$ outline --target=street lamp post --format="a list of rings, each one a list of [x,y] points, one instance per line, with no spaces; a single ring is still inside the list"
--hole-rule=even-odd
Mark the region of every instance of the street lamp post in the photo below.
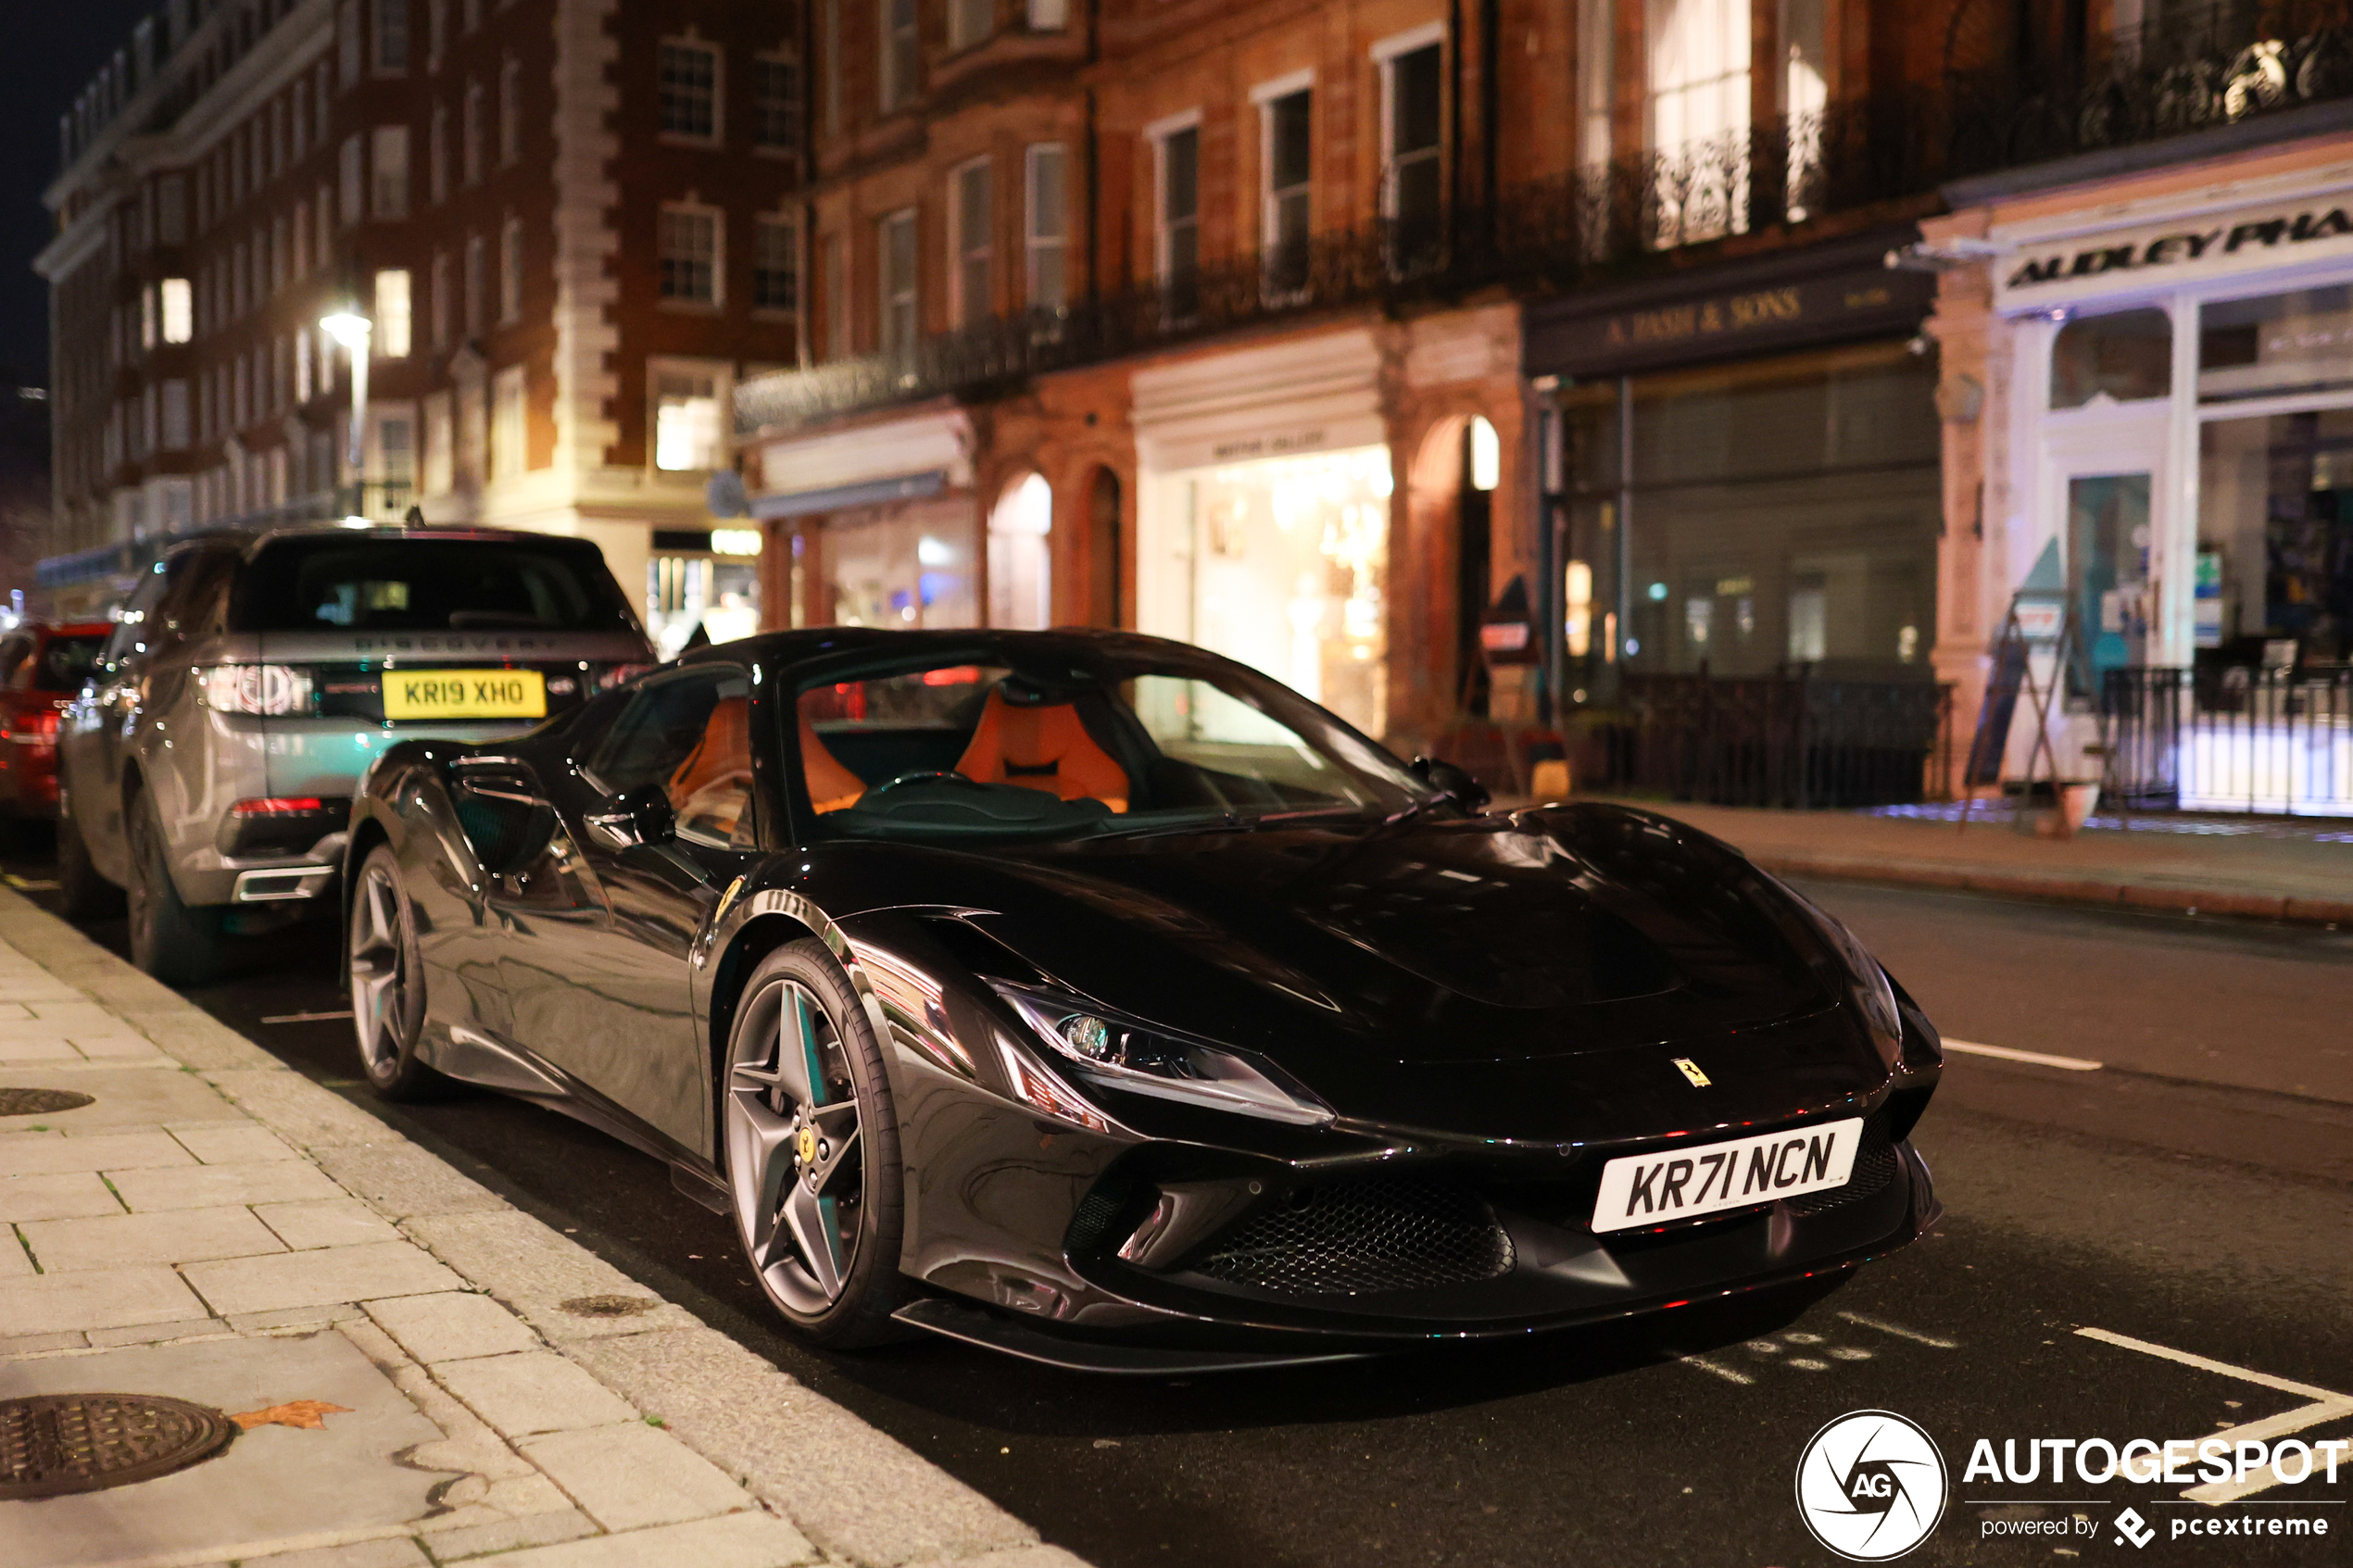
[[[321,319],[321,328],[348,352],[351,365],[351,399],[348,438],[348,460],[354,483],[354,503],[349,520],[365,521],[364,446],[366,409],[372,321],[355,310],[346,309]]]

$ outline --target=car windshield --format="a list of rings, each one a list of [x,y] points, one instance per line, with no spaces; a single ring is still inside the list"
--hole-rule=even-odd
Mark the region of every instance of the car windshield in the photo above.
[[[104,634],[53,635],[44,640],[30,671],[30,685],[31,690],[53,693],[69,693],[79,691],[92,671],[98,654],[106,639]]]
[[[626,607],[594,546],[578,541],[324,537],[278,539],[264,546],[242,579],[231,620],[239,631],[284,632],[344,629],[381,631],[633,631]]]
[[[1071,836],[1326,814],[1388,814],[1428,799],[1430,792],[1393,756],[1289,688],[1236,664],[1173,646],[1097,646],[1061,636],[1025,642],[1011,638],[928,659],[892,658],[805,681],[797,690],[795,743],[806,806],[824,836],[932,838]]]

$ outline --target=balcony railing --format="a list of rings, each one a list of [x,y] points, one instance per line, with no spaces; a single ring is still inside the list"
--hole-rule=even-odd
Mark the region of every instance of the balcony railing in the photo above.
[[[1392,308],[1494,290],[1534,295],[1638,271],[1676,249],[1906,197],[1927,199],[1944,181],[2170,137],[2353,94],[2353,0],[2265,0],[2224,6],[2100,47],[2049,69],[1971,61],[1912,90],[1758,125],[1667,151],[1646,153],[1453,206],[1441,219],[1325,232],[1278,258],[1257,255],[929,338],[899,354],[862,357],[747,382],[736,395],[740,430],[786,429],[867,408],[942,396],[984,397],[1038,374],[1096,363],[1281,319],[1366,307]]]

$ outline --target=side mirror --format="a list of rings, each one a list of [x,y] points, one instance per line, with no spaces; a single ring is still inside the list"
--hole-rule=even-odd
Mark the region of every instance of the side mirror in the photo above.
[[[661,787],[649,785],[623,792],[612,799],[610,809],[585,815],[584,823],[614,850],[664,843],[675,834],[675,816],[667,795]]]
[[[1441,796],[1455,802],[1466,811],[1476,813],[1483,810],[1491,798],[1490,792],[1465,770],[1454,764],[1428,757],[1416,757],[1409,765],[1409,771]]]

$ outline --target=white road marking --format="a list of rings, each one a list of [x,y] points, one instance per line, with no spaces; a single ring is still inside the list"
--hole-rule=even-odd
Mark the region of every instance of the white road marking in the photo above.
[[[2268,1441],[2353,1413],[2353,1397],[2093,1327],[2079,1327],[2077,1335],[2222,1375],[2304,1397],[2314,1402],[2270,1417],[2211,1433],[2212,1439]],[[2215,1505],[2239,1500],[2286,1482],[2273,1466],[2250,1473],[2244,1481],[2232,1480],[2194,1486],[2180,1494],[2184,1499]]]
[[[354,1015],[350,1010],[325,1011],[308,1011],[290,1014],[264,1017],[259,1020],[262,1024],[270,1025],[333,1020],[351,1019]]]
[[[1945,1050],[2071,1071],[2086,1072],[2101,1070],[2105,1065],[2101,1061],[2022,1050],[1948,1038],[1941,1042]]]
[[[1845,1321],[1895,1336],[1940,1348],[1957,1348],[1957,1342],[1928,1335],[1852,1311],[1841,1311],[1837,1315]]]
[[[1697,1367],[1732,1383],[1744,1386],[1755,1384],[1755,1377],[1719,1364],[1698,1355],[1685,1355],[1679,1358],[1684,1363]]]

